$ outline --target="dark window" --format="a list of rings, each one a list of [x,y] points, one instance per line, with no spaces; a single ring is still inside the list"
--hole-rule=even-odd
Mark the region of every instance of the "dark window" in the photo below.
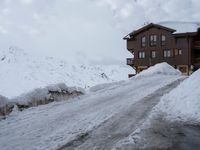
[[[157,42],[157,35],[150,35],[150,46],[156,46]]]
[[[156,51],[151,51],[151,58],[156,58]]]
[[[166,45],[166,36],[165,35],[161,35],[161,44],[162,46]]]
[[[141,38],[141,47],[145,47],[146,45],[146,37],[145,36]]]
[[[144,59],[145,57],[145,52],[139,52],[138,56],[139,54],[139,59]]]
[[[163,55],[165,58],[172,57],[172,55],[171,50],[164,50],[164,55]]]

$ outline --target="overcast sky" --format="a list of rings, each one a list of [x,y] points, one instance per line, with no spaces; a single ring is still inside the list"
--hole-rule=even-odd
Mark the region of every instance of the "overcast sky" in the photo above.
[[[74,62],[83,63],[87,62],[108,64],[115,63],[125,63],[125,58],[131,56],[126,50],[125,42],[121,39],[129,32],[141,26],[146,22],[174,21],[200,21],[200,12],[199,8],[200,4],[200,0],[120,0],[0,0],[0,48],[5,49],[13,45],[24,49],[29,52],[33,52],[39,54],[65,58],[68,62]]]

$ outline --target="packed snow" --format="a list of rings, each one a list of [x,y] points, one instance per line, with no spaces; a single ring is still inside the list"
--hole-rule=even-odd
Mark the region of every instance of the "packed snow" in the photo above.
[[[1,70],[0,75],[0,94],[10,98],[17,96],[25,92],[28,92],[33,89],[38,88],[42,88],[50,84],[64,83],[69,86],[76,86],[84,88],[88,88],[95,85],[105,83],[119,81],[128,79],[128,73],[136,73],[132,68],[128,66],[108,65],[86,65],[82,64],[80,65],[76,64],[72,65],[67,63],[67,60],[60,60],[50,57],[35,56],[26,52],[22,49],[15,47],[11,47],[5,51],[0,51],[0,66]]]
[[[110,84],[106,84],[97,86],[87,94],[81,98],[77,98],[70,101],[66,101],[58,102],[31,108],[21,112],[16,112],[8,116],[7,120],[0,121],[0,146],[2,150],[13,150],[30,149],[44,150],[46,149],[53,150],[58,148],[70,141],[76,138],[76,137],[92,130],[96,127],[103,123],[107,120],[112,118],[116,114],[126,110],[132,105],[139,101],[150,94],[161,88],[166,86],[171,83],[183,77],[177,74],[169,75],[160,73],[161,71],[154,72],[152,76],[138,78],[134,77],[130,80],[118,82]]]
[[[159,24],[166,27],[176,30],[177,31],[173,33],[182,33],[193,32],[197,32],[198,30],[199,27],[200,29],[200,22],[189,22],[173,21],[168,21],[164,22],[161,22],[157,23]]]
[[[150,67],[147,69],[136,75],[137,79],[139,77],[146,77],[151,76],[156,74],[171,75],[181,75],[181,72],[178,70],[176,70],[171,66],[165,62],[159,64],[157,64],[154,66]]]
[[[199,70],[195,72],[192,75],[182,83],[175,89],[173,90],[168,94],[163,97],[160,102],[156,107],[155,109],[156,113],[160,114],[160,112],[162,112],[166,114],[166,118],[171,120],[175,120],[187,122],[192,124],[193,123],[200,123],[200,90],[199,86],[200,80],[200,70]]]

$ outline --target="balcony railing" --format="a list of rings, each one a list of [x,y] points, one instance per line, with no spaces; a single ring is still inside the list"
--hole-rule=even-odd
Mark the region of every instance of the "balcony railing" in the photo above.
[[[134,58],[127,58],[127,65],[129,65],[133,66],[134,64]]]

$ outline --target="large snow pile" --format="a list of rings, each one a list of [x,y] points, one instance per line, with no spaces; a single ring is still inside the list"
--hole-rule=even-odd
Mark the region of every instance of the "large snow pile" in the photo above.
[[[198,70],[176,88],[168,94],[162,97],[161,102],[156,106],[155,110],[163,112],[167,114],[167,118],[169,119],[190,122],[190,123],[195,122],[200,122],[200,85],[199,87],[200,79],[200,70]]]
[[[154,75],[158,74],[163,75],[181,75],[181,72],[180,71],[175,69],[171,66],[168,64],[164,62],[163,63],[157,64],[151,67],[150,67],[147,69],[143,71],[134,77],[137,77],[135,78],[141,77],[145,77]]]
[[[176,30],[175,34],[176,33],[180,33],[193,32],[197,32],[198,28],[200,28],[200,22],[189,22],[173,21],[167,21],[165,22],[161,22],[157,23],[163,26],[165,26]]]
[[[14,106],[15,105],[8,101],[8,98],[5,97],[0,95],[0,116],[3,116],[9,114],[12,110]]]
[[[49,85],[43,88],[37,88],[27,93],[21,95],[11,100],[12,101],[18,106],[18,108],[22,110],[23,109],[31,107],[40,105],[47,104],[54,101],[66,100],[85,94],[85,90],[79,87],[69,87],[67,86],[63,83],[58,83],[60,84],[50,85]]]
[[[84,64],[78,65],[73,65],[68,63],[64,60],[60,60],[50,57],[35,56],[27,53],[23,50],[15,47],[11,47],[6,51],[0,51],[0,66],[1,70],[0,75],[0,94],[1,94],[10,98],[14,97],[31,90],[40,87],[44,87],[50,84],[65,83],[69,86],[78,86],[84,88],[90,87],[99,84],[118,81],[124,80],[128,78],[128,73],[134,73],[134,70],[130,67],[126,66],[112,65],[82,65]]]

